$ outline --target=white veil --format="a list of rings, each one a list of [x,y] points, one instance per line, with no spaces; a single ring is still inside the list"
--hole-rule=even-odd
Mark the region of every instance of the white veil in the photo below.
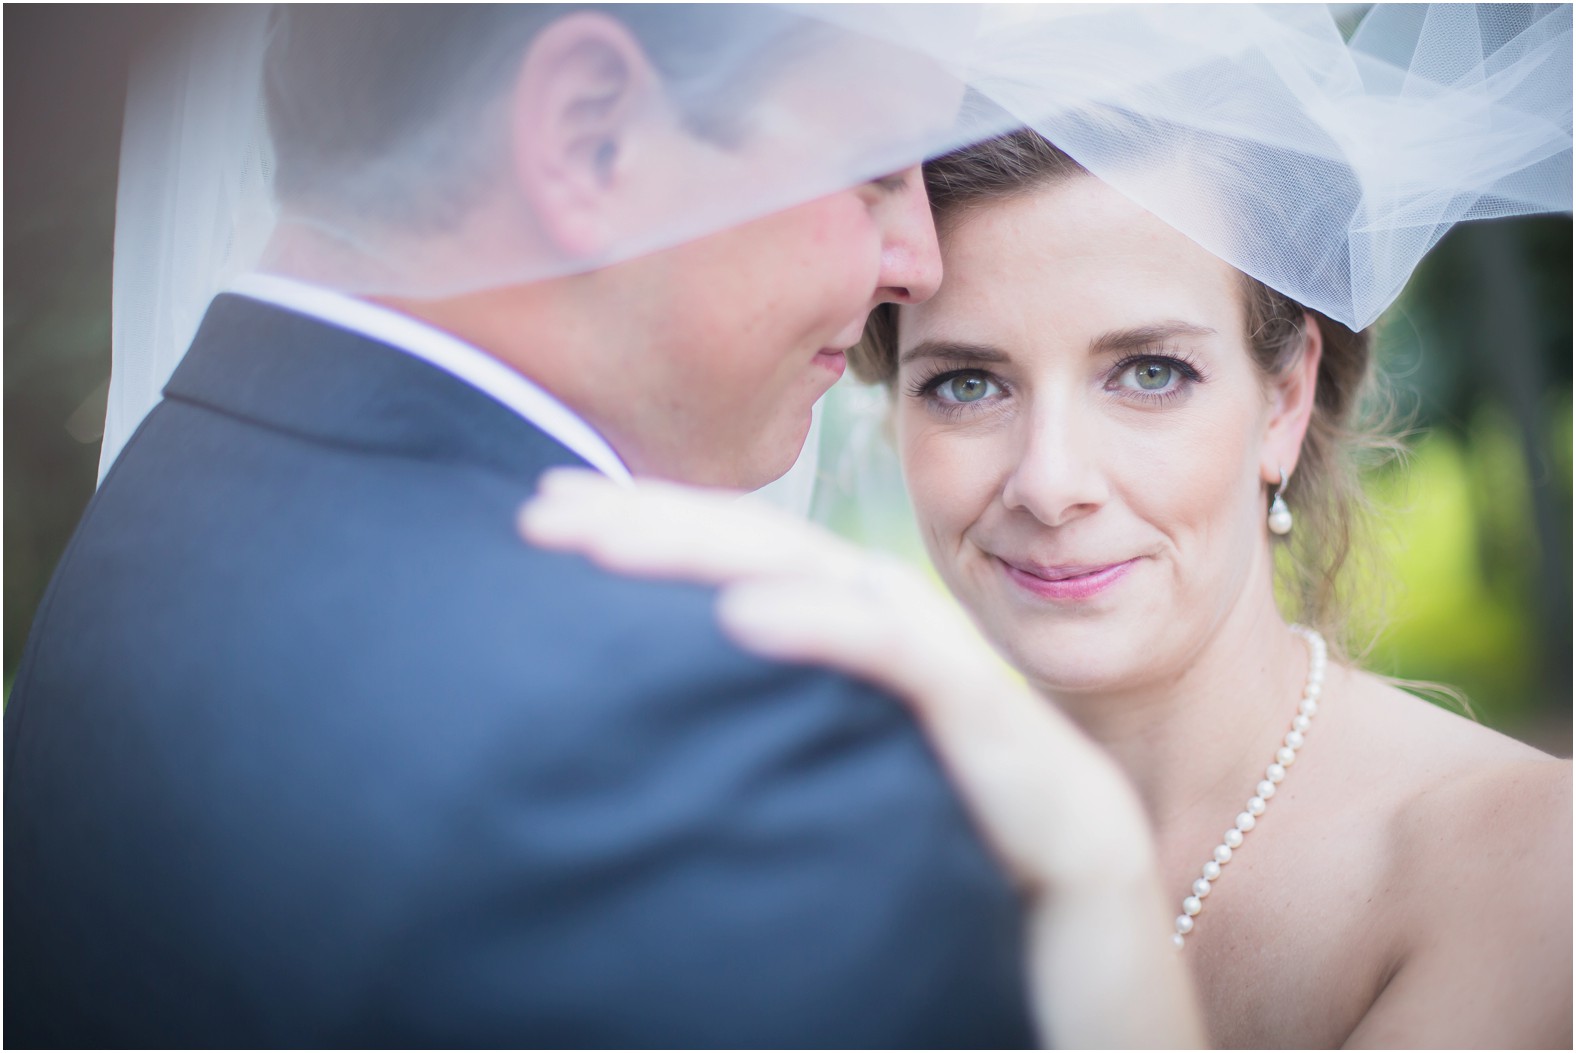
[[[1333,12],[1323,6],[1185,5],[994,10],[973,85],[1116,189],[1239,270],[1354,329],[1366,328],[1393,301],[1424,254],[1458,221],[1571,209],[1572,25],[1570,5],[1472,4],[1375,4],[1345,41]]]
[[[855,183],[1019,125],[1033,126],[1097,175],[1238,269],[1353,327],[1367,326],[1396,296],[1421,258],[1456,221],[1571,208],[1571,10],[1569,5],[1375,5],[1346,39],[1333,9],[1322,5],[898,5],[638,7],[658,34],[703,45],[673,47],[666,69],[682,106],[761,131],[770,148],[742,167],[727,151],[684,160],[683,177],[596,260],[485,252],[459,272],[422,272],[399,240],[380,243],[375,204],[380,194],[397,195],[403,168],[486,142],[487,114],[458,142],[441,110],[372,166],[330,173],[369,205],[363,213],[287,212],[285,219],[327,230],[349,249],[344,268],[310,277],[350,292],[471,287],[547,276],[638,254]],[[112,378],[100,476],[147,411],[188,344],[206,303],[234,274],[269,262],[258,255],[279,215],[271,195],[272,153],[263,110],[264,49],[282,31],[265,8],[210,8],[135,71],[128,100],[117,213]],[[772,492],[804,509],[816,474],[820,413],[804,458]],[[794,70],[802,90],[788,101],[753,89],[763,68]],[[506,29],[513,8],[465,9]],[[394,17],[375,5],[312,17]],[[454,66],[455,81],[466,81],[476,58],[467,52]]]
[[[133,66],[128,90],[117,192],[112,285],[112,368],[99,472],[100,481],[123,446],[152,407],[195,334],[208,302],[235,277],[256,264],[274,224],[271,147],[263,117],[258,74],[267,40],[268,10],[252,4],[209,10],[179,25],[174,34]]]

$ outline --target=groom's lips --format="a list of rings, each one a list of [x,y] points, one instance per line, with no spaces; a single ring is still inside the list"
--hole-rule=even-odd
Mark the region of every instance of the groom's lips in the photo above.
[[[821,349],[814,358],[815,364],[830,371],[840,378],[846,369],[847,365],[846,353],[840,349]]]
[[[848,369],[848,356],[839,348],[825,347],[815,354],[815,364],[823,369],[829,370],[834,378],[840,378],[843,374],[843,370]]]

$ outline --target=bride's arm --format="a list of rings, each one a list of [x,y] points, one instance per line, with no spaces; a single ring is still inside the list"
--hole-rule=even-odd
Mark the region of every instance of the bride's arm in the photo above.
[[[1158,877],[1148,825],[1135,794],[1112,760],[1008,670],[964,615],[943,600],[913,571],[774,511],[729,497],[654,483],[623,489],[588,473],[553,473],[522,515],[522,531],[535,544],[584,552],[603,566],[634,574],[685,578],[722,585],[718,614],[724,628],[742,647],[769,657],[826,664],[880,684],[910,705],[983,832],[1024,893],[1033,999],[1042,1034],[1062,1046],[1150,1048],[1202,1045],[1200,1018],[1183,964],[1170,940],[1170,911]]]

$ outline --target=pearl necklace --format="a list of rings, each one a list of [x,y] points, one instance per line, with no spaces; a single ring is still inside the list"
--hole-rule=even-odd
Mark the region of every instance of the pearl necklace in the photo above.
[[[1327,657],[1326,642],[1316,630],[1295,624],[1291,630],[1304,639],[1310,652],[1307,680],[1292,727],[1258,785],[1255,793],[1247,802],[1245,810],[1237,815],[1234,826],[1226,831],[1220,844],[1215,847],[1212,859],[1204,864],[1201,877],[1194,881],[1191,893],[1182,900],[1182,913],[1176,919],[1173,941],[1179,949],[1185,945],[1185,937],[1195,928],[1195,919],[1202,909],[1202,901],[1209,895],[1213,882],[1220,878],[1223,866],[1230,862],[1234,852],[1242,846],[1245,834],[1253,830],[1304,743],[1304,736],[1318,710]]]

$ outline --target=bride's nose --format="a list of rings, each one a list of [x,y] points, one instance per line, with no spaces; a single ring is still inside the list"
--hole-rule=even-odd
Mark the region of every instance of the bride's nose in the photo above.
[[[1100,441],[1091,428],[1080,424],[1075,414],[1047,408],[1027,415],[1018,438],[1015,461],[1005,476],[1001,498],[1008,510],[1024,510],[1049,527],[1061,526],[1091,513],[1104,504],[1109,495],[1108,482],[1099,462]]]

